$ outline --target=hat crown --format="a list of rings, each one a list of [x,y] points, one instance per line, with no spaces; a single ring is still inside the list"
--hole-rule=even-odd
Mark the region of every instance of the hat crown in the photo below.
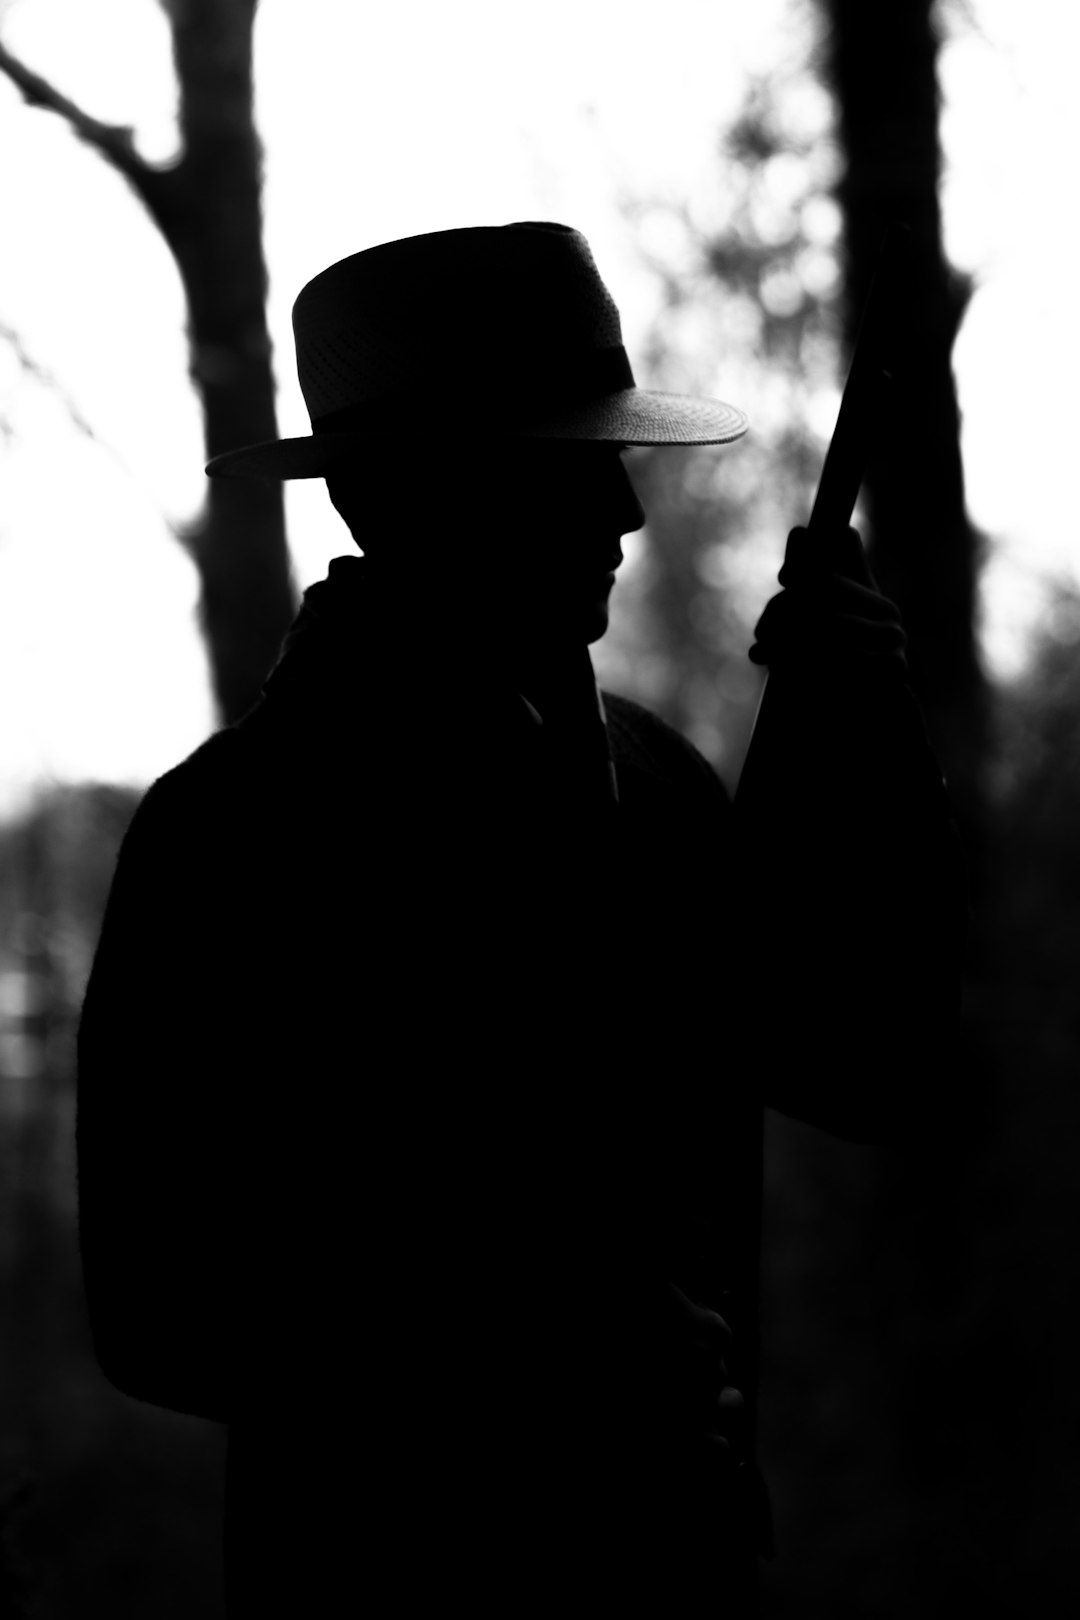
[[[548,222],[522,222],[509,225],[450,230],[388,242],[338,261],[307,283],[294,302],[293,319],[299,380],[313,426],[340,413],[441,389],[491,399],[493,389],[504,395],[507,404],[529,397],[535,404],[595,391],[605,355],[623,369],[612,373],[611,387],[632,385],[616,306],[601,278],[586,239],[572,227]]]
[[[206,466],[209,476],[313,478],[355,461],[373,441],[409,441],[435,432],[637,445],[730,443],[748,430],[745,414],[722,401],[638,389],[622,342],[620,318],[583,235],[568,226],[551,222],[520,222],[505,226],[464,228],[401,239],[341,259],[308,282],[294,302],[293,317],[299,381],[313,423],[310,436],[264,442],[218,453]]]

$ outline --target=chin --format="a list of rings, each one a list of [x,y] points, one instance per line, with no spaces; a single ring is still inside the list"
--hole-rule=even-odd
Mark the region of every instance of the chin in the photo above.
[[[606,606],[595,608],[588,616],[585,623],[585,642],[590,645],[601,639],[609,628],[609,614]]]
[[[546,642],[586,644],[590,645],[603,637],[609,628],[608,601],[604,600],[572,604],[568,607],[565,602],[531,613],[526,622],[519,621],[519,633],[523,630],[527,639],[542,644]]]

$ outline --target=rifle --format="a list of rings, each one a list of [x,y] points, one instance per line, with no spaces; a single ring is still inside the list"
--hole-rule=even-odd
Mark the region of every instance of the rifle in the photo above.
[[[872,439],[889,392],[899,306],[900,274],[911,235],[907,226],[893,222],[885,233],[861,320],[833,435],[827,450],[808,524],[809,531],[832,532],[848,528],[863,477]],[[736,803],[743,809],[747,799],[762,789],[766,758],[780,735],[783,722],[776,692],[767,673],[754,719],[749,746],[736,791]]]

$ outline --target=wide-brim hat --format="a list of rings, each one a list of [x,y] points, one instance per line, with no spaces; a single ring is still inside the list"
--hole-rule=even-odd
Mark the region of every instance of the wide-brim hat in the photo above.
[[[217,454],[206,467],[210,476],[251,476],[275,479],[321,477],[377,436],[404,442],[476,435],[595,441],[643,446],[724,444],[741,437],[749,428],[745,413],[722,401],[637,388],[624,346],[619,315],[582,234],[562,224],[529,222],[437,232],[385,243],[337,262],[308,282],[294,303],[293,320],[299,381],[312,424],[312,435],[264,442]]]

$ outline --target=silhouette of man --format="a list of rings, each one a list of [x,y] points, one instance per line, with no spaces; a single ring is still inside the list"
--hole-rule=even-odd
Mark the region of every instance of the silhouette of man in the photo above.
[[[629,443],[730,443],[747,425],[734,406],[637,390],[622,346],[617,313],[580,234],[558,225],[524,224],[413,237],[344,259],[307,284],[294,309],[298,362],[313,434],[216,457],[213,476],[321,477],[363,556],[337,558],[306,600],[256,708],[150,787],[122,848],[80,1025],[78,1138],[82,1259],[95,1348],[106,1377],[131,1396],[228,1424],[225,1548],[229,1616],[329,1612],[344,1596],[396,1614],[461,1600],[475,1614],[757,1612],[758,1557],[771,1551],[767,1500],[754,1460],[763,1107],[769,1104],[858,1141],[904,1134],[926,1103],[919,1080],[952,1015],[963,910],[948,803],[908,685],[899,616],[875,589],[854,530],[823,541],[797,529],[753,656],[795,673],[816,705],[804,744],[791,747],[784,804],[739,817],[706,760],[641,706],[596,689],[588,647],[603,634],[623,537],[645,521],[621,454]]]

